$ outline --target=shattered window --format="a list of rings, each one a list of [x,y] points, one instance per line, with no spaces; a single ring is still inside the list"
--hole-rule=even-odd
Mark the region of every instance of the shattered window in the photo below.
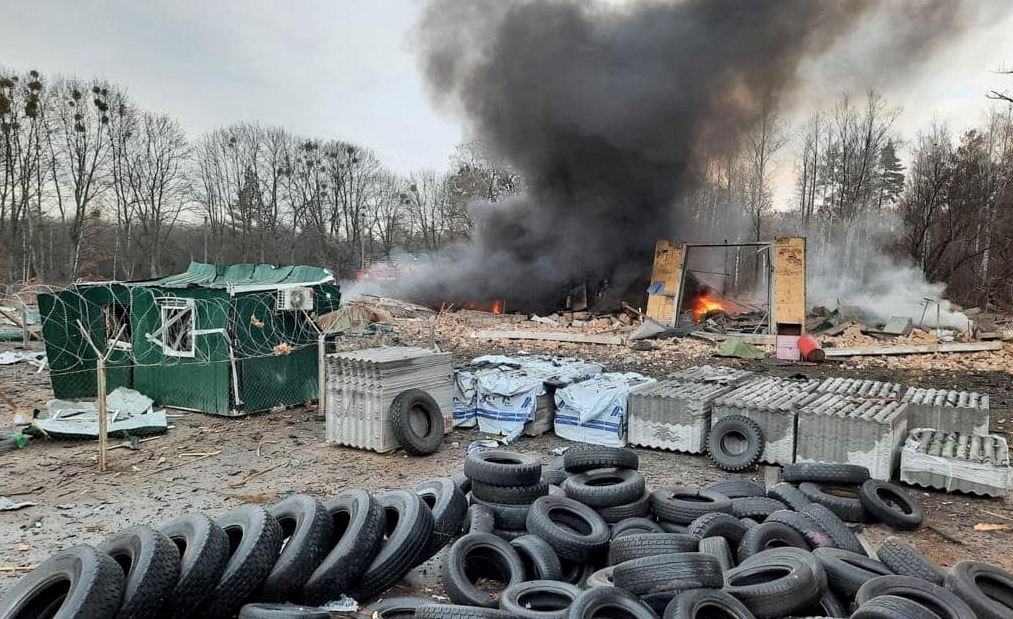
[[[110,343],[116,341],[115,348],[129,350],[132,339],[131,329],[129,317],[129,310],[126,305],[118,303],[112,303],[102,307],[102,317],[106,341]]]
[[[157,339],[161,342],[163,354],[167,356],[186,357],[195,357],[193,333],[195,329],[195,321],[196,315],[194,303],[189,299],[167,298],[159,298],[158,302],[161,312],[161,324],[160,333]]]

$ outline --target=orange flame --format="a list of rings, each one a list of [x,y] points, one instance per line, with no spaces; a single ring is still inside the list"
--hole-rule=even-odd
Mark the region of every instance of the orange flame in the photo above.
[[[490,303],[469,303],[464,306],[466,309],[487,312],[494,314],[503,314],[505,304],[503,299],[495,299]]]
[[[724,305],[717,299],[705,293],[696,297],[692,303],[691,313],[695,322],[702,322],[709,314],[726,310]]]

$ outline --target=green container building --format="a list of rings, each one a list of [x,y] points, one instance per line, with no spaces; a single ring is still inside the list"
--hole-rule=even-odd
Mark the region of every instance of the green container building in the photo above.
[[[61,399],[95,398],[97,357],[84,332],[101,351],[115,342],[107,364],[107,390],[128,386],[152,398],[159,405],[223,415],[241,415],[318,398],[318,331],[312,318],[339,308],[340,290],[329,271],[320,267],[241,264],[226,266],[193,262],[184,273],[150,281],[81,283],[66,290],[38,295],[38,300],[54,395]]]

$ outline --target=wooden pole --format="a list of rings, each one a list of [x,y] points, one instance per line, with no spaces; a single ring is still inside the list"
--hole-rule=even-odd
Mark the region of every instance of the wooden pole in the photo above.
[[[100,472],[106,472],[107,468],[108,450],[108,438],[107,429],[108,423],[106,389],[106,367],[105,358],[100,356],[96,361],[97,381],[98,422],[99,430],[99,468]]]
[[[321,415],[326,415],[326,387],[325,383],[326,379],[325,361],[326,357],[326,349],[325,334],[321,332],[318,335],[318,413]]]

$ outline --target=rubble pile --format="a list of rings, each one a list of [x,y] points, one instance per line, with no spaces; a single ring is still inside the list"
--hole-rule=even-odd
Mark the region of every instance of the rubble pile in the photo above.
[[[855,465],[793,464],[784,468],[784,481],[770,488],[735,476],[700,489],[672,486],[647,488],[635,451],[587,445],[573,448],[548,468],[534,456],[495,450],[469,455],[462,476],[433,479],[410,490],[394,490],[374,495],[352,488],[324,501],[297,494],[271,506],[245,505],[215,518],[192,512],[157,528],[144,524],[126,528],[95,547],[80,545],[60,551],[17,582],[0,600],[2,616],[37,616],[25,610],[58,606],[66,616],[106,619],[122,616],[327,618],[334,609],[376,617],[408,615],[423,619],[551,616],[584,619],[607,616],[643,618],[700,616],[698,609],[718,610],[737,619],[764,619],[790,616],[885,617],[882,609],[905,608],[911,617],[929,617],[935,609],[948,608],[947,617],[1009,617],[1013,611],[1013,574],[980,561],[963,561],[947,571],[895,536],[875,549],[865,544],[852,527],[876,521],[894,529],[908,530],[922,526],[921,507],[896,486],[869,478],[868,470]],[[389,590],[409,572],[435,555],[448,601],[388,596]],[[63,588],[69,573],[71,596]]]

